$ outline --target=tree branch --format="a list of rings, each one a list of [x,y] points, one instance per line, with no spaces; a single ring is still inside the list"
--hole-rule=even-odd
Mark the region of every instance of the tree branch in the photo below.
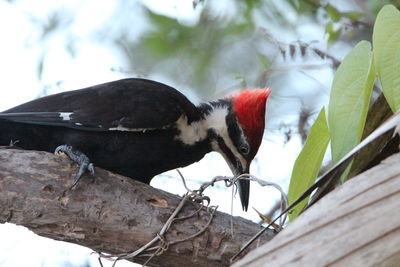
[[[272,266],[276,267],[283,266],[399,266],[400,258],[400,213],[397,209],[400,205],[400,154],[395,154],[373,168],[355,177],[337,188],[308,209],[276,236],[274,240],[252,251],[241,260],[235,263],[232,267],[263,266]]]
[[[86,177],[72,190],[67,190],[78,167],[67,159],[55,156],[47,152],[29,151],[10,149],[0,149],[0,223],[8,222],[24,226],[41,236],[82,245],[98,251],[114,254],[128,253],[137,250],[155,237],[178,205],[182,198],[125,177],[97,168],[94,180]],[[234,217],[234,238],[230,234],[230,215],[217,212],[207,230],[199,236],[171,246],[159,256],[154,257],[149,264],[167,266],[204,266],[209,265],[227,266],[231,257],[239,250],[240,246],[260,230],[261,226],[239,217]],[[206,227],[211,214],[204,208],[195,216],[174,222],[165,236],[167,241],[171,242],[189,237]],[[178,216],[186,216],[195,212],[201,206],[189,201]],[[264,235],[260,244],[272,238],[275,233],[271,230]],[[143,255],[130,260],[139,263],[145,262],[149,257]]]

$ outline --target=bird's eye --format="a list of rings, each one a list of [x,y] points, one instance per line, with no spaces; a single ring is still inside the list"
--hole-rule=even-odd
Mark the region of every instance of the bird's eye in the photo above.
[[[249,147],[245,145],[243,145],[239,147],[240,154],[241,153],[245,155],[247,155],[249,152]]]

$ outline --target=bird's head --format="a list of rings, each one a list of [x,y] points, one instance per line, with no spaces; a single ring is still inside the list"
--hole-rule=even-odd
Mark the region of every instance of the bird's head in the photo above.
[[[229,103],[229,107],[225,117],[225,121],[226,125],[225,130],[220,130],[217,136],[216,149],[222,154],[229,166],[235,176],[237,176],[245,173],[249,173],[250,164],[257,152],[261,143],[265,125],[265,116],[266,102],[271,92],[272,91],[268,89],[244,90],[237,94],[227,97]],[[250,182],[247,180],[239,180],[239,193],[243,209],[247,211],[249,200]]]

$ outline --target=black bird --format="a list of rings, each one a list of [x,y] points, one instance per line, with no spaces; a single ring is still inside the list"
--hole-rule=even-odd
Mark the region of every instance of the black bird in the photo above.
[[[23,149],[47,151],[64,151],[75,161],[81,165],[80,171],[77,175],[75,184],[85,170],[93,171],[93,164],[113,172],[147,183],[156,175],[168,170],[189,165],[202,159],[208,152],[217,151],[222,154],[234,175],[248,173],[250,164],[257,152],[261,142],[265,123],[265,104],[270,93],[269,89],[247,90],[226,98],[196,106],[177,90],[164,84],[149,80],[129,78],[102,84],[78,90],[64,92],[40,98],[15,107],[0,113],[0,145],[8,145],[11,141]],[[239,192],[243,208],[247,210],[249,198],[249,181],[239,180]]]

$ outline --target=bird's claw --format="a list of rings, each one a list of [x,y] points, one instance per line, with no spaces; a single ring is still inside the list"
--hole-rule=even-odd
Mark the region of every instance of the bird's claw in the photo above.
[[[202,203],[206,201],[207,202],[207,206],[206,204],[207,207],[210,203],[210,198],[207,196],[201,195],[197,195],[195,194],[192,198],[193,201],[197,203]]]
[[[90,176],[94,176],[94,166],[90,161],[88,157],[83,153],[77,150],[74,150],[71,146],[65,145],[60,145],[62,146],[58,146],[55,150],[55,154],[65,153],[72,161],[76,163],[80,166],[78,171],[73,182],[70,187],[71,190],[79,181],[82,177],[85,172],[87,171],[92,175]]]

